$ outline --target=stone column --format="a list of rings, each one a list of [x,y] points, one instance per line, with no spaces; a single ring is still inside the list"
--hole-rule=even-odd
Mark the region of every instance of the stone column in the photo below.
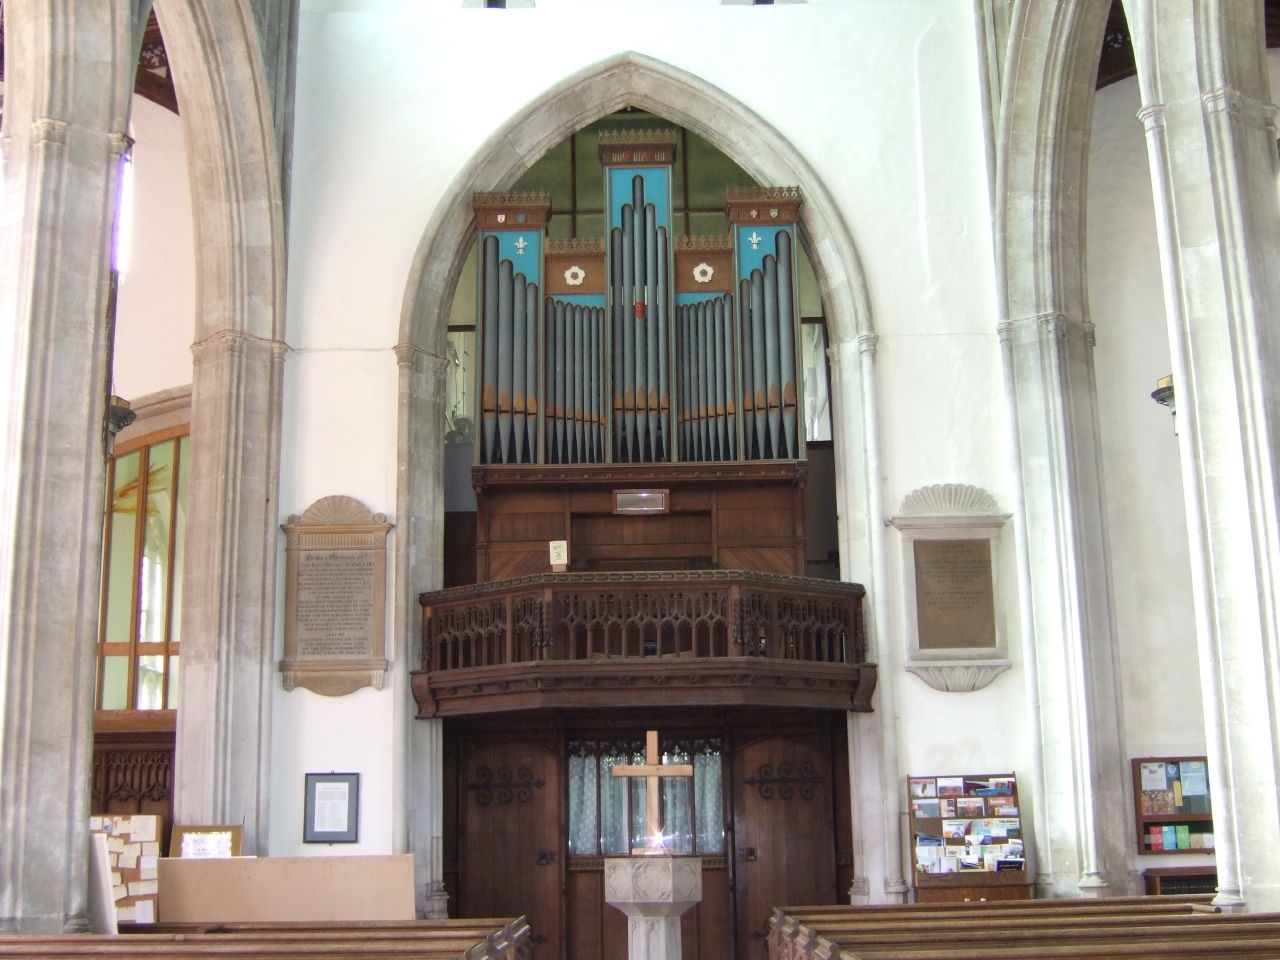
[[[8,5],[4,25],[11,64],[5,88],[4,191],[0,244],[0,394],[3,453],[0,464],[0,798],[0,932],[45,933],[87,930],[88,825],[105,454],[103,421],[107,383],[107,311],[111,244],[120,157],[127,148],[126,128],[133,63],[129,2],[84,5],[68,0]]]
[[[399,369],[398,463],[401,471],[398,509],[402,524],[397,536],[394,584],[394,617],[398,651],[396,674],[403,682],[403,699],[413,704],[408,675],[422,663],[420,640],[421,618],[418,594],[437,588],[443,583],[443,507],[445,359],[406,342],[395,348]],[[410,711],[406,719],[408,797],[405,806],[409,844],[415,859],[416,906],[420,916],[431,918],[447,917],[447,896],[443,882],[443,722],[438,719],[419,720]]]
[[[845,479],[838,485],[842,579],[864,582],[868,587],[868,658],[879,670],[874,713],[849,713],[848,722],[856,875],[848,897],[855,903],[901,903],[909,890],[902,867],[901,774],[899,769],[896,685],[900,674],[895,640],[890,631],[884,525],[874,519],[889,515],[884,508],[876,379],[876,353],[879,337],[865,333],[856,339],[834,343],[827,351],[830,368],[838,475]]]
[[[702,900],[702,862],[700,858],[674,858],[665,856],[605,858],[605,900],[628,917],[628,960],[681,960],[680,917]]]
[[[192,461],[183,619],[182,692],[176,736],[175,819],[178,824],[243,823],[245,853],[267,853],[271,692],[276,676],[274,652],[277,547],[280,537],[277,499],[282,369],[286,347],[281,343],[226,330],[193,346]],[[256,452],[252,458],[237,455],[248,448]]]
[[[1220,906],[1280,911],[1280,759],[1280,483],[1276,477],[1280,445],[1280,341],[1274,324],[1280,311],[1280,215],[1276,201],[1276,126],[1256,5],[1210,4],[1208,13],[1190,2],[1164,0],[1142,9],[1135,33],[1156,212],[1177,407],[1178,435],[1189,536],[1202,693],[1213,807]]]
[[[1128,794],[1125,789],[1117,669],[1103,513],[1091,323],[1081,317],[1052,313],[1017,318],[1000,328],[1022,506],[1015,518],[1020,563],[1027,565],[1030,622],[1023,624],[1025,664],[1035,672],[1031,709],[1039,740],[1035,747],[1042,763],[1041,783],[1035,784],[1037,880],[1043,894],[1095,896],[1125,892]]]

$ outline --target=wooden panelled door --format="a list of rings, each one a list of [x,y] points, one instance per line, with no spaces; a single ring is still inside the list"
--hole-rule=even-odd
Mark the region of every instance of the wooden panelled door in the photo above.
[[[838,903],[832,802],[831,749],[826,736],[818,735],[770,736],[739,743],[733,759],[735,888],[737,907],[736,930],[736,960],[767,960],[767,922],[774,905]]]
[[[561,879],[563,853],[560,835],[562,789],[558,746],[510,740],[499,744],[475,744],[462,761],[459,781],[462,846],[460,887],[461,917],[511,917],[526,914],[533,929],[533,960],[558,960],[561,956],[562,926]]]

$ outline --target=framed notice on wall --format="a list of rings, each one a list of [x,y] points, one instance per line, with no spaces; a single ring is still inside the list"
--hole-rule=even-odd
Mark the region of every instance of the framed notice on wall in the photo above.
[[[309,773],[305,775],[304,843],[358,843],[359,773]]]

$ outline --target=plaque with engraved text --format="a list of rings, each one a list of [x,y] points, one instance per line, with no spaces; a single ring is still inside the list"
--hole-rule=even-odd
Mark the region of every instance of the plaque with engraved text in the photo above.
[[[924,650],[995,647],[997,642],[995,625],[991,549],[989,538],[919,540],[914,541],[914,553],[919,649]]]
[[[287,534],[285,656],[280,665],[286,690],[298,685],[324,695],[343,695],[368,684],[380,689],[388,663],[385,658],[386,540],[390,527],[384,515],[370,513],[361,503],[349,497],[335,496],[320,500],[282,527]]]

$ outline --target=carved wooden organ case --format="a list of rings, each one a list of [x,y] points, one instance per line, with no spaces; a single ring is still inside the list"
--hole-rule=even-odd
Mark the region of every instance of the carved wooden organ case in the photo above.
[[[479,428],[476,455],[480,465],[715,462],[804,459],[804,432],[800,404],[795,244],[799,188],[733,188],[725,195],[732,232],[725,237],[673,237],[672,174],[676,144],[674,131],[601,133],[598,156],[605,169],[606,237],[565,241],[547,238],[551,204],[547,194],[478,193],[473,199],[480,232],[478,332]]]

